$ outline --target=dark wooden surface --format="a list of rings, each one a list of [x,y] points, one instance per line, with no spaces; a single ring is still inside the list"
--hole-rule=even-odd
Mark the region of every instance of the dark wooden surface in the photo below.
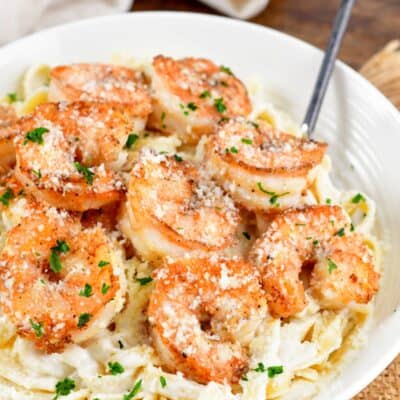
[[[339,58],[357,69],[374,53],[390,40],[400,36],[400,0],[358,0],[355,7]],[[253,22],[274,28],[300,38],[321,48],[325,47],[328,39],[332,22],[340,0],[271,0],[266,10],[259,15],[252,19]],[[136,0],[132,10],[167,10],[188,11],[217,14],[214,10],[195,0]]]
[[[339,58],[356,69],[360,68],[370,57],[392,39],[400,38],[400,0],[358,0],[355,6],[348,30],[343,43]],[[267,26],[290,34],[324,49],[330,33],[331,25],[335,16],[340,0],[271,0],[266,10],[251,20],[256,23]],[[353,400],[400,400],[400,355],[376,380]],[[133,10],[164,10],[187,11],[216,14],[217,12],[195,0],[136,0]]]

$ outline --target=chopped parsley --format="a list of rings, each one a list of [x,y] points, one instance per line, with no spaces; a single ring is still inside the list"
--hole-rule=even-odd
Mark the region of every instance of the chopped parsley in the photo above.
[[[0,196],[0,202],[5,206],[9,206],[9,201],[13,198],[15,197],[13,191],[9,188],[7,188],[5,192]]]
[[[124,367],[118,362],[109,362],[108,365],[109,369],[109,373],[114,376],[122,373],[125,371]]]
[[[53,272],[58,273],[62,270],[62,265],[59,256],[55,250],[52,250],[49,261],[50,267]]]
[[[351,203],[357,204],[361,202],[364,202],[365,201],[365,197],[360,193],[359,193],[353,197],[351,201],[353,202]]]
[[[56,240],[56,246],[55,246],[51,249],[61,253],[67,253],[70,249],[69,245],[63,240]]]
[[[139,286],[144,286],[153,281],[153,278],[149,276],[141,278],[135,278],[135,280],[141,285]]]
[[[223,65],[220,66],[220,71],[228,74],[229,75],[233,75],[233,74],[230,68]]]
[[[177,154],[174,154],[174,159],[178,162],[182,162],[183,160],[183,158]]]
[[[315,246],[317,246],[319,244],[319,240],[315,240],[311,243]]]
[[[107,294],[107,293],[110,288],[112,286],[105,283],[103,283],[102,286],[101,291],[103,295]]]
[[[353,223],[351,223],[350,227],[350,231],[353,232],[355,229]]]
[[[78,162],[74,162],[74,165],[77,171],[83,175],[87,183],[87,184],[92,185],[93,183],[94,172],[90,170],[91,169],[86,166],[85,166]]]
[[[248,379],[246,375],[243,375],[243,377],[242,375],[240,379],[244,381],[248,381]]]
[[[258,129],[259,128],[259,124],[256,123],[252,121],[249,121],[249,125],[250,123],[254,128]]]
[[[167,382],[165,377],[164,376],[160,376],[159,381],[160,379],[160,383],[163,389],[164,388],[167,386]]]
[[[165,129],[166,127],[165,121],[166,115],[167,114],[163,111],[161,114],[161,116],[162,128]]]
[[[84,313],[79,316],[77,327],[78,326],[80,328],[84,327],[88,323],[92,316],[92,315],[88,313]]]
[[[283,366],[273,366],[266,368],[262,362],[260,362],[254,370],[256,372],[261,372],[259,373],[267,372],[269,378],[272,378],[277,375],[283,373]]]
[[[243,233],[242,231],[243,236],[248,240],[252,239],[251,238],[250,234],[248,232],[244,231]]]
[[[236,147],[232,146],[233,147],[227,148],[225,150],[226,154],[232,153],[234,154],[238,154],[238,149]]]
[[[131,391],[126,395],[124,395],[123,400],[131,400],[140,392],[142,383],[142,379],[138,380]]]
[[[101,260],[100,260],[98,264],[98,267],[103,268],[105,266],[109,265],[110,263],[109,261]]]
[[[79,295],[83,297],[88,297],[92,296],[93,292],[92,290],[92,286],[90,284],[86,283],[84,287],[84,289],[81,289]]]
[[[35,323],[31,318],[29,321],[31,325],[31,326],[35,333],[38,338],[41,338],[43,335],[43,327],[41,322]]]
[[[245,144],[250,145],[253,143],[252,139],[247,138],[243,138],[242,137],[241,142]]]
[[[184,115],[187,116],[188,116],[190,111],[196,111],[198,107],[197,106],[195,103],[191,102],[189,102],[186,106],[183,104],[181,104],[179,105],[182,110]]]
[[[72,390],[74,390],[76,386],[74,381],[73,380],[69,378],[65,378],[64,380],[60,381],[56,384],[55,391],[56,395],[53,400],[57,400],[60,396],[66,396],[70,394]]]
[[[257,366],[254,370],[256,372],[265,372],[265,368],[263,363],[261,362],[259,362]]]
[[[195,103],[191,102],[190,101],[187,105],[187,108],[191,110],[192,111],[196,111],[198,107],[197,106]]]
[[[268,373],[268,377],[270,378],[274,378],[275,376],[283,373],[283,366],[270,366],[272,367],[268,367],[267,371]]]
[[[203,99],[208,98],[206,97],[211,97],[211,95],[210,91],[206,90],[202,92],[199,97]]]
[[[42,178],[42,174],[40,169],[36,170],[32,170],[32,173],[37,176],[38,179],[41,179]]]
[[[9,102],[12,103],[16,102],[17,100],[17,94],[14,92],[10,93],[8,93],[7,96]]]
[[[345,230],[343,226],[342,228],[341,228],[336,232],[335,232],[334,236],[336,236],[343,237],[345,234]]]
[[[46,133],[50,131],[47,128],[43,127],[38,127],[26,133],[25,138],[23,144],[25,145],[30,141],[35,143],[42,144],[44,143],[43,136]]]
[[[125,148],[130,149],[136,142],[139,138],[140,137],[136,134],[133,133],[129,134],[127,140],[125,144]]]
[[[333,270],[334,270],[338,268],[336,264],[329,258],[327,258],[328,262],[328,270],[329,274],[331,274]]]
[[[330,205],[332,202],[333,201],[329,198],[326,199],[326,204]]]
[[[223,113],[225,112],[227,108],[225,104],[224,105],[224,100],[221,96],[221,98],[218,98],[214,99],[214,105],[216,109],[219,113]]]
[[[120,340],[118,340],[118,344],[120,349],[123,349],[124,347],[124,345],[122,341]]]
[[[257,185],[260,191],[271,196],[269,200],[270,204],[278,207],[279,206],[278,199],[290,193],[291,192],[286,192],[279,194],[278,194],[274,192],[268,191],[265,189],[263,187],[261,182],[257,182]]]

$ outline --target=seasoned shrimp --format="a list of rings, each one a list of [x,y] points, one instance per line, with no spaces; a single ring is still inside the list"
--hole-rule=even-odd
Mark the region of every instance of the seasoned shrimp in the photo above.
[[[17,121],[18,119],[14,110],[11,106],[0,105],[0,168],[5,171],[9,169],[15,162],[15,150],[13,142],[15,136],[18,132],[18,128]]]
[[[121,221],[121,229],[130,240],[138,252],[146,258],[155,258],[161,256],[179,257],[189,252],[200,252],[224,249],[233,243],[235,230],[239,222],[238,212],[232,201],[221,189],[203,175],[192,163],[176,158],[163,155],[156,155],[152,150],[142,152],[131,173],[128,189],[128,194]]]
[[[310,282],[311,292],[320,303],[323,308],[341,308],[351,302],[360,303],[368,303],[378,289],[379,274],[375,271],[373,257],[362,236],[352,231],[350,220],[341,207],[337,206],[310,206],[303,209],[294,209],[284,212],[276,217],[262,237],[257,240],[250,254],[250,258],[260,271],[271,314],[276,317],[287,317],[292,316],[302,310],[305,305],[305,291],[300,276],[303,266],[314,266]]]
[[[150,297],[148,315],[153,342],[164,367],[171,372],[181,371],[189,378],[206,384],[210,381],[236,383],[248,366],[248,356],[245,348],[251,340],[257,328],[266,315],[265,297],[260,287],[256,270],[243,261],[213,258],[183,259],[165,266],[156,273],[156,285]]]
[[[154,98],[153,105],[153,112],[149,120],[150,127],[166,133],[176,133],[184,143],[196,143],[203,134],[208,134],[214,131],[216,123],[222,118],[238,116],[247,116],[252,110],[251,103],[245,87],[241,81],[233,75],[229,68],[217,66],[212,61],[198,58],[186,58],[177,60],[159,55],[154,58],[151,70],[151,84]]]
[[[105,101],[129,103],[134,106],[145,107],[150,110],[151,106],[151,100],[144,82],[144,78],[142,73],[126,67],[113,65],[99,64],[94,63],[92,64],[77,64],[58,66],[52,69],[50,73],[49,101]]]
[[[324,156],[326,144],[305,139],[301,139],[275,130],[264,124],[255,124],[242,118],[238,118],[221,124],[217,132],[209,137],[204,145],[204,157],[209,171],[225,189],[229,191],[234,200],[250,210],[271,212],[284,208],[289,208],[303,203],[302,194],[311,184],[315,176],[316,168]]]
[[[17,137],[16,144],[17,163],[16,168],[16,176],[35,197],[56,207],[79,211],[96,208],[121,199],[123,184],[115,171],[122,167],[127,157],[124,146],[138,115],[140,120],[142,109],[119,103],[99,103],[77,102],[66,104],[49,103],[38,107],[34,113],[22,122],[22,134]]]
[[[45,211],[40,209],[25,218],[16,226],[9,231],[5,246],[0,255],[0,305],[8,317],[15,325],[19,334],[35,343],[37,347],[51,352],[62,349],[66,343],[84,340],[96,333],[100,327],[99,320],[104,328],[114,314],[117,302],[112,301],[120,287],[118,275],[114,274],[112,244],[101,227],[83,229],[76,217],[71,216],[65,211],[58,212],[56,209],[50,208]]]

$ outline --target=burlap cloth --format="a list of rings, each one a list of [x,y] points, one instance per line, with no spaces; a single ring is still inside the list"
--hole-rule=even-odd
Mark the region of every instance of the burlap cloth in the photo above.
[[[360,72],[386,95],[395,105],[400,111],[400,40],[396,40],[391,42],[381,51],[374,56],[361,68]],[[399,355],[388,368],[373,382],[362,392],[353,399],[355,400],[400,400],[400,357]]]

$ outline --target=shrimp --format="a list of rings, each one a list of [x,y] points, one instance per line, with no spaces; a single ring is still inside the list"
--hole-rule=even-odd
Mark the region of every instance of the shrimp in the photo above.
[[[246,116],[251,112],[252,106],[245,87],[241,81],[233,75],[229,68],[217,66],[210,60],[198,58],[187,58],[176,60],[160,55],[154,58],[150,74],[153,94],[153,112],[149,120],[149,126],[162,132],[176,134],[185,143],[197,143],[200,137],[205,134],[209,134],[214,131],[216,123],[221,119],[236,116]]]
[[[150,297],[148,316],[153,343],[164,367],[171,372],[181,371],[189,378],[206,384],[210,381],[236,383],[249,364],[246,348],[266,314],[265,296],[259,285],[259,278],[255,269],[242,260],[212,258],[200,258],[182,259],[166,265],[155,273],[156,285]]]
[[[130,240],[140,255],[149,259],[166,256],[179,257],[187,253],[212,251],[224,249],[233,243],[235,230],[238,225],[239,215],[231,199],[190,162],[181,159],[163,155],[156,155],[151,149],[142,152],[132,170],[128,186],[127,200],[120,219],[121,223],[121,229]]]
[[[15,150],[13,142],[14,138],[18,131],[17,127],[17,123],[18,119],[14,110],[11,106],[0,105],[0,168],[4,171],[9,170],[15,163]]]
[[[104,230],[98,226],[88,229],[83,229],[77,217],[70,215],[65,211],[58,211],[53,208],[38,208],[8,232],[5,246],[0,255],[0,304],[7,317],[14,323],[19,334],[35,343],[38,348],[51,352],[61,350],[66,343],[86,340],[98,331],[100,321],[114,315],[116,303],[113,299],[116,295],[120,285],[118,275],[114,273],[113,247]],[[102,321],[104,328],[110,321]]]
[[[50,73],[49,98],[50,101],[104,101],[129,103],[134,106],[144,107],[150,111],[151,105],[151,99],[145,84],[143,75],[140,71],[136,71],[127,67],[94,63],[92,64],[77,64],[58,66],[52,69]]]
[[[32,115],[21,122],[21,133],[16,139],[16,177],[24,184],[26,191],[33,194],[38,200],[46,202],[53,206],[76,211],[94,209],[119,200],[123,193],[123,183],[116,171],[121,168],[128,156],[124,146],[137,118],[141,119],[143,110],[120,103],[101,103],[77,102],[68,104],[60,103],[50,103],[39,106]]]
[[[204,157],[206,165],[211,174],[232,196],[234,200],[249,210],[273,212],[302,204],[302,194],[312,183],[316,173],[316,168],[324,156],[326,144],[292,136],[275,130],[264,124],[256,124],[242,118],[238,118],[221,124],[218,130],[215,134],[208,137],[204,146]]]
[[[323,308],[342,308],[351,302],[367,304],[378,290],[379,274],[375,271],[373,257],[362,236],[352,231],[350,219],[340,206],[310,206],[303,209],[290,209],[275,217],[265,233],[255,243],[250,253],[250,260],[259,268],[270,311],[274,317],[290,317],[301,311],[306,305],[304,286],[300,276],[303,267],[313,267],[310,283],[311,292]]]

